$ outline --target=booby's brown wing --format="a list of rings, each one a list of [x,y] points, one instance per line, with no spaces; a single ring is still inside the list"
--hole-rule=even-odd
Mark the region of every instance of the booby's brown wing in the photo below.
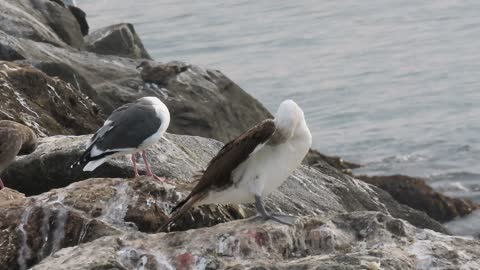
[[[177,220],[180,216],[191,208],[196,201],[203,199],[207,191],[211,189],[221,190],[227,188],[234,183],[231,177],[232,172],[243,162],[247,159],[252,152],[259,146],[267,142],[275,132],[276,128],[273,119],[267,119],[258,124],[224,146],[210,162],[198,183],[187,197],[173,208],[172,212],[175,212],[169,220],[165,224],[160,227],[158,231],[164,230],[171,223]]]
[[[232,184],[231,174],[241,163],[245,161],[258,146],[267,142],[275,132],[275,124],[273,120],[267,119],[258,124],[224,146],[213,159],[209,163],[199,182],[192,191],[191,196],[204,191],[209,188],[220,189],[227,187]]]

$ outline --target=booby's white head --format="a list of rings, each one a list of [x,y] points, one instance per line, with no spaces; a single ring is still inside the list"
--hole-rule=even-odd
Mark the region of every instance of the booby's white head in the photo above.
[[[276,127],[284,141],[296,138],[311,144],[311,134],[307,126],[302,109],[292,100],[284,100],[280,105],[274,119]]]
[[[302,110],[294,101],[290,100],[286,100],[281,103],[275,116],[275,121],[277,126],[281,128],[288,128],[295,129],[304,119],[304,114]]]

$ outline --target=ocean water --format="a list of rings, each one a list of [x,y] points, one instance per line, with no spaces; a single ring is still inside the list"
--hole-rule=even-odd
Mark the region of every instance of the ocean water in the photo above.
[[[470,198],[480,203],[480,62],[480,0],[449,0],[427,1],[401,0],[363,1],[352,0],[338,1],[327,0],[317,1],[300,0],[296,1],[232,1],[78,0],[77,4],[86,11],[91,29],[122,22],[133,23],[152,57],[159,61],[180,60],[221,70],[248,92],[262,102],[273,112],[283,99],[293,99],[304,109],[310,128],[314,136],[314,147],[324,153],[342,156],[346,159],[366,165],[354,173],[363,174],[402,174],[425,177],[433,187],[453,196]]]

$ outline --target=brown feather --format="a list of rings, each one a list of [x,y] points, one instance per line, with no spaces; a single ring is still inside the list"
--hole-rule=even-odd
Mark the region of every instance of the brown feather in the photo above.
[[[207,195],[209,190],[214,189],[219,190],[224,189],[233,184],[231,177],[232,172],[243,162],[246,160],[256,147],[268,141],[276,130],[275,123],[272,119],[267,119],[253,127],[225,145],[210,162],[197,184],[188,196],[174,207],[172,211],[175,214],[160,229],[166,228],[170,223],[176,220],[196,202],[202,199]],[[193,181],[197,180],[196,176]]]
[[[268,141],[269,139],[275,131],[275,122],[271,119],[267,119],[245,132],[235,139],[226,144],[210,162],[196,187],[192,190],[191,195],[199,193],[209,188],[219,189],[230,184],[232,171],[236,168],[249,157],[256,147]]]
[[[183,203],[179,209],[157,230],[157,233],[166,230],[170,224],[175,222],[177,220],[185,213],[194,205],[194,203],[203,198],[203,197],[199,195],[194,195],[196,196],[189,197],[189,198],[182,201]],[[177,204],[177,207],[173,209],[175,209],[179,206]]]

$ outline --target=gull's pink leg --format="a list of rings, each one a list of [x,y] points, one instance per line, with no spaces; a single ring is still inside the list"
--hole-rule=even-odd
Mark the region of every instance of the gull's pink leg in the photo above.
[[[136,153],[135,153],[131,155],[131,158],[133,165],[135,177],[136,178],[140,176],[137,169],[136,158]]]
[[[145,151],[142,151],[142,155],[146,168],[146,175],[149,176],[153,177],[154,179],[162,182],[166,181],[166,179],[155,175],[151,170],[150,166],[148,162],[147,156]]]
[[[1,179],[0,180],[0,190],[1,190],[5,187]]]

